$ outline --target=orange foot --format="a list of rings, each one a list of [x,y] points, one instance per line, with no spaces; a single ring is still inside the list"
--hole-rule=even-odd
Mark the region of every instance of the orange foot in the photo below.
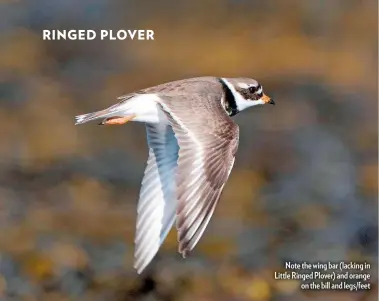
[[[121,125],[127,123],[127,122],[132,120],[137,116],[135,115],[129,115],[131,116],[123,117],[114,117],[108,118],[101,123],[101,125]]]

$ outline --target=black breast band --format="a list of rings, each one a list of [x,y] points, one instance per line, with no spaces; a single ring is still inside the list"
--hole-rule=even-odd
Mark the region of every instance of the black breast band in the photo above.
[[[225,83],[223,79],[219,78],[218,79],[218,80],[222,86],[225,97],[225,108],[229,115],[229,116],[233,116],[237,114],[238,112],[236,101],[234,96],[232,92],[229,88]]]

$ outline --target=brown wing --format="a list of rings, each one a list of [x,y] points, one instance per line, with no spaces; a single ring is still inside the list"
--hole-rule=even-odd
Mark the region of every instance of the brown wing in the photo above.
[[[234,163],[234,158],[238,146],[239,128],[229,117],[221,106],[220,94],[195,95],[197,94],[177,97],[165,97],[160,106],[168,118],[178,141],[179,149],[178,167],[176,180],[178,201],[176,225],[178,230],[179,252],[185,257],[196,245],[204,231],[213,213]]]

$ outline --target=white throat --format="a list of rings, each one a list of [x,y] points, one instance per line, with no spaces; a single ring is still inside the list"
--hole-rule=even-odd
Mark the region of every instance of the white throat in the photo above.
[[[224,78],[220,78],[222,82],[226,85],[231,92],[235,100],[237,108],[238,111],[242,111],[248,108],[253,106],[258,105],[264,104],[265,103],[261,100],[257,100],[255,101],[251,100],[247,100],[244,98],[243,97],[228,80]]]

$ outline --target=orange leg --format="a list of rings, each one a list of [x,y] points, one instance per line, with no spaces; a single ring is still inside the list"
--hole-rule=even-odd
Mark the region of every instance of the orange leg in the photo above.
[[[101,124],[105,125],[121,125],[127,123],[127,122],[132,120],[137,116],[135,115],[129,115],[131,116],[123,117],[113,117],[106,120]]]

